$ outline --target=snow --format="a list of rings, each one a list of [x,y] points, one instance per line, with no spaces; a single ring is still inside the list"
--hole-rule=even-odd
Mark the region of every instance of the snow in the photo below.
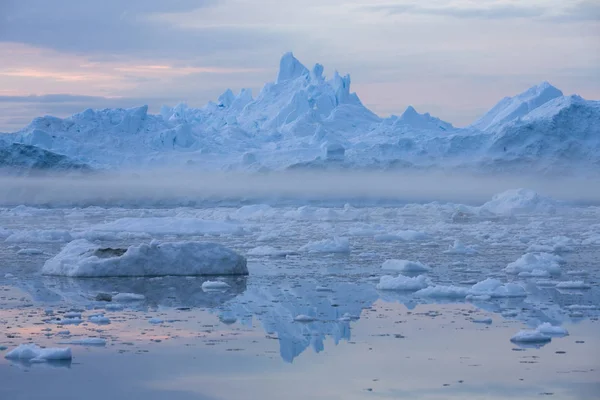
[[[472,124],[471,127],[481,130],[492,130],[500,128],[502,125],[520,118],[553,99],[563,96],[562,92],[547,82],[543,82],[514,97],[507,97],[502,100],[483,116]]]
[[[376,288],[380,290],[387,290],[410,291],[416,291],[428,287],[429,285],[428,279],[424,275],[420,275],[416,277],[408,277],[401,275],[396,276],[398,277],[388,276],[381,276],[379,283]]]
[[[544,271],[551,275],[560,275],[561,271],[560,264],[565,262],[560,256],[548,253],[526,253],[514,262],[508,264],[506,268],[504,269],[507,274],[518,274],[525,273],[532,274],[537,270],[536,274],[539,274]]]
[[[248,274],[245,257],[219,244],[214,243],[185,241],[181,242],[160,242],[155,240],[148,244],[132,245],[125,249],[103,248],[84,239],[80,239],[71,242],[64,247],[60,253],[46,262],[42,269],[42,274],[78,277],[142,276],[187,275],[227,275]]]
[[[219,281],[206,281],[202,283],[202,289],[206,291],[207,290],[224,290],[230,288],[230,285],[225,282]]]
[[[583,281],[562,281],[564,282],[559,282],[556,286],[556,288],[563,289],[590,289],[591,285],[588,284]]]
[[[488,278],[485,280],[477,283],[469,289],[469,295],[476,296],[488,296],[491,298],[518,297],[526,297],[527,295],[524,288],[518,284],[510,283],[503,284],[501,281],[492,278]]]
[[[72,360],[71,348],[43,348],[35,344],[22,344],[5,355],[5,358],[11,360],[20,360],[27,361],[35,363],[64,360]]]
[[[346,238],[335,237],[334,239],[326,239],[318,241],[313,241],[299,248],[299,252],[320,253],[350,253],[350,245],[348,239]]]
[[[432,268],[422,263],[417,261],[401,260],[395,259],[391,259],[385,261],[382,265],[382,269],[386,270],[390,270],[406,272],[421,272],[428,271]]]

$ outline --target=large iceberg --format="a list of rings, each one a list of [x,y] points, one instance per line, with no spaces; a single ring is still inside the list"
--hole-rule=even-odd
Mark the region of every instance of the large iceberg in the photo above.
[[[161,242],[154,240],[149,244],[133,245],[126,248],[105,248],[81,238],[71,242],[64,247],[60,253],[46,262],[42,269],[42,274],[76,277],[111,277],[156,276],[229,275],[248,275],[245,257],[217,243],[184,241],[180,242]]]

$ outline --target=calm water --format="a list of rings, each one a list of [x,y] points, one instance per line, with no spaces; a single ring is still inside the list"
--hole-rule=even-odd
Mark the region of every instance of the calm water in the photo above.
[[[598,208],[572,208],[558,214],[502,218],[471,217],[460,221],[453,219],[457,206],[432,204],[379,208],[325,208],[99,209],[0,209],[0,227],[6,230],[0,242],[0,345],[9,349],[28,341],[46,346],[67,346],[59,343],[85,337],[105,337],[105,347],[70,345],[74,355],[71,363],[29,365],[0,358],[0,399],[92,399],[144,397],[151,399],[345,399],[386,398],[461,399],[528,398],[593,399],[600,391],[599,271],[600,245],[587,240],[600,230]],[[42,277],[39,272],[45,260],[57,253],[69,239],[83,237],[110,246],[124,246],[157,238],[164,240],[207,240],[220,242],[243,253],[262,245],[295,252],[307,242],[336,236],[348,237],[352,248],[349,254],[295,254],[285,257],[249,256],[250,276],[223,278],[231,287],[223,292],[202,292],[202,277],[78,279]],[[381,275],[398,273],[380,270],[382,262],[390,258],[418,260],[431,266],[430,279],[437,284],[467,287],[490,276],[525,286],[528,297],[471,302],[463,300],[420,298],[409,292],[379,291],[375,288]],[[233,233],[172,232],[104,232],[98,225],[125,217],[144,218],[149,216],[227,221],[240,227]],[[528,251],[531,245],[550,246],[557,235],[572,241],[557,251],[566,261],[558,278],[522,278],[506,274],[502,269]],[[521,329],[534,328],[544,321],[567,328],[569,336],[558,338],[539,348],[522,348],[509,341]],[[99,291],[144,294],[144,301],[124,303],[119,308],[93,299]],[[81,311],[84,323],[63,326],[51,320],[73,310]],[[444,253],[456,238],[478,250],[474,255]],[[560,280],[583,280],[592,287],[586,290],[562,290],[554,287]],[[427,233],[419,239],[404,240],[388,237],[401,229]],[[88,316],[104,312],[111,324],[99,325],[89,322]],[[294,322],[295,316],[303,314],[316,318],[312,323]],[[21,249],[35,249],[42,254],[17,254]],[[491,324],[472,321],[491,318]]]

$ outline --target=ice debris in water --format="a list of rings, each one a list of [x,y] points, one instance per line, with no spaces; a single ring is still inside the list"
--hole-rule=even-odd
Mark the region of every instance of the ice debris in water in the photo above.
[[[450,247],[443,253],[449,254],[453,254],[472,255],[479,253],[478,252],[476,248],[463,244],[460,240],[456,239],[453,244],[453,245],[448,246]]]
[[[88,320],[93,323],[100,325],[106,325],[111,323],[110,319],[103,314],[95,314],[97,315],[92,315],[88,317]]]
[[[560,263],[561,264],[565,262],[560,256],[544,252],[540,253],[526,253],[514,262],[508,264],[506,268],[504,269],[507,274],[518,274],[525,273],[533,275],[533,273],[539,274],[544,271],[551,275],[560,275],[561,271]]]
[[[115,248],[105,248],[82,239],[69,242],[61,252],[46,262],[42,269],[42,273],[48,275],[59,275],[77,277],[153,276],[176,275],[221,275],[248,274],[245,257],[219,244],[214,243],[185,241],[181,242],[161,242],[154,240],[149,244],[133,245],[125,249]]]
[[[401,260],[395,259],[391,259],[385,261],[382,265],[382,269],[386,270],[390,270],[406,272],[421,272],[428,271],[432,268],[422,263],[417,261]]]
[[[59,344],[70,344],[74,345],[93,346],[102,346],[106,345],[106,339],[93,337],[95,338],[81,338],[65,341],[59,342]]]
[[[208,290],[224,290],[230,288],[230,285],[225,282],[219,281],[212,281],[208,280],[208,281],[203,282],[201,286],[203,290],[207,291]]]
[[[583,281],[562,281],[562,282],[557,283],[556,288],[563,289],[590,289],[591,285],[588,284]]]
[[[116,302],[124,302],[141,301],[145,300],[145,296],[141,294],[129,293],[119,293],[112,296],[112,300]],[[112,305],[107,305],[107,307],[111,306]]]
[[[560,337],[568,335],[568,331],[564,328],[559,326],[554,326],[547,322],[540,324],[535,330],[523,330],[514,335],[510,340],[515,343],[534,344],[542,344],[550,342],[553,337]]]
[[[477,283],[469,289],[469,295],[478,296],[489,296],[492,298],[519,297],[526,297],[527,295],[525,290],[522,286],[512,283],[503,284],[500,280],[489,278],[485,280]]]
[[[342,238],[336,237],[333,239],[326,239],[318,241],[313,241],[299,248],[299,252],[320,253],[350,253],[350,246],[349,242],[347,238]]]
[[[35,344],[22,344],[5,355],[5,359],[16,360],[21,360],[28,361],[33,363],[63,360],[72,360],[71,348],[43,348]]]
[[[524,213],[545,212],[551,212],[555,211],[558,204],[555,200],[541,196],[533,190],[525,189],[513,189],[494,195],[492,199],[481,206],[478,210],[504,215],[512,215]]]
[[[420,275],[416,277],[408,277],[401,275],[395,277],[386,275],[381,277],[379,283],[376,288],[380,290],[387,290],[410,291],[416,291],[425,288],[429,286],[428,279],[424,275]]]

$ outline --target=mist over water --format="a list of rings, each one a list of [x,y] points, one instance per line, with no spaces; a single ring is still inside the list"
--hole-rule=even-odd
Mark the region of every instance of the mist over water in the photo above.
[[[53,174],[26,177],[0,176],[0,205],[112,205],[116,204],[141,205],[172,205],[211,201],[263,201],[267,202],[290,201],[344,201],[357,200],[374,203],[424,201],[457,202],[478,205],[488,200],[495,194],[509,189],[528,188],[555,199],[586,204],[600,204],[600,186],[597,180],[578,178],[540,178],[509,176],[477,176],[466,174],[431,172],[328,172],[324,171],[298,172],[244,173],[224,172],[200,172],[185,170],[165,169],[141,172],[126,172],[79,175]]]

